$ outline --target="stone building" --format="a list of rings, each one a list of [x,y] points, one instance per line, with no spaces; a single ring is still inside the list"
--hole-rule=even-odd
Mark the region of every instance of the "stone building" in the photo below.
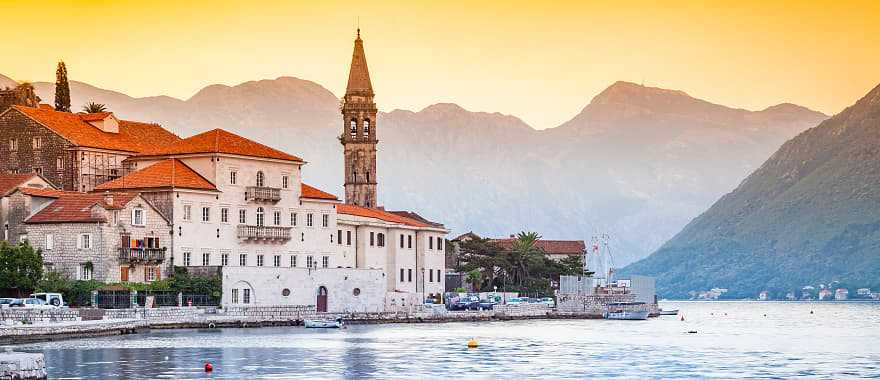
[[[20,189],[28,193],[32,190],[55,189],[44,177],[34,173],[26,174],[0,174],[0,225],[3,229],[2,240],[13,243],[20,242],[20,236],[23,232],[22,223],[31,214],[35,207],[39,207],[40,201],[32,203],[30,194],[23,193]]]
[[[0,89],[0,113],[15,105],[30,107],[37,107],[40,99],[35,94],[33,86],[28,83],[23,83],[13,88]]]
[[[109,283],[120,282],[149,282],[161,279],[170,267],[170,260],[165,260],[171,238],[171,226],[167,219],[145,199],[136,193],[118,193],[88,194],[68,192],[61,193],[25,220],[26,240],[34,247],[41,250],[46,270],[58,272],[72,279],[83,280],[96,280]]]
[[[63,190],[87,192],[99,184],[119,177],[124,174],[123,160],[136,154],[149,151],[156,147],[179,141],[179,137],[155,124],[119,120],[110,112],[95,113],[91,114],[59,112],[46,105],[42,104],[37,107],[15,105],[0,113],[0,172],[11,173],[36,173],[41,175],[56,187]]]
[[[377,110],[362,41],[359,28],[355,41],[347,87],[341,111],[343,116],[343,129],[340,140],[344,148],[345,198],[345,203],[367,207],[377,207],[377,177],[376,173],[377,135]]]

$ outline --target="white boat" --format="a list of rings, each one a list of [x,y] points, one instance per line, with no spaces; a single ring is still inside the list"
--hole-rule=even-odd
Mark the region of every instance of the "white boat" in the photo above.
[[[646,320],[649,316],[649,309],[648,311],[644,302],[622,302],[620,303],[612,303],[607,305],[603,314],[604,319],[619,320]]]
[[[307,328],[341,328],[344,323],[342,318],[338,318],[334,320],[304,320],[304,326]]]
[[[673,310],[661,310],[659,311],[659,315],[663,316],[664,315],[677,315],[679,312],[678,308]]]

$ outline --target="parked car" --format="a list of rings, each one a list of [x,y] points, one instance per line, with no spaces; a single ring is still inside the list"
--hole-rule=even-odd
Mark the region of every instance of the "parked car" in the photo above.
[[[56,308],[53,306],[40,299],[36,298],[23,298],[25,299],[20,299],[21,303],[20,307],[27,308],[43,309]]]
[[[526,303],[528,302],[528,298],[526,297],[513,297],[506,300],[507,304],[517,304]]]
[[[15,300],[15,298],[0,298],[0,307],[9,307]]]
[[[62,294],[58,293],[36,293],[30,295],[30,298],[36,298],[42,300],[48,304],[57,307],[61,307],[65,305]]]
[[[478,303],[478,306],[479,310],[492,310],[495,304],[497,304],[493,301],[489,300],[483,300]]]

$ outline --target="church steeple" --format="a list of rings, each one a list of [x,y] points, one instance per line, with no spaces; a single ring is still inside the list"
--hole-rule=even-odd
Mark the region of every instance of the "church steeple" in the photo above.
[[[377,110],[374,100],[374,94],[369,74],[362,40],[358,29],[353,52],[346,92],[343,98],[342,112],[343,118],[343,131],[339,141],[344,145],[345,163],[345,203],[368,207],[376,207],[377,197],[376,164],[376,148],[378,141],[376,137],[376,122]]]

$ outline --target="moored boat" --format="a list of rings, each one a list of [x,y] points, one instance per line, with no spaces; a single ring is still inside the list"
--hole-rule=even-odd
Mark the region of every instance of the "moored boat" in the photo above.
[[[679,311],[678,309],[670,310],[662,310],[662,308],[659,312],[659,315],[676,315],[680,312]]]
[[[620,303],[611,303],[606,306],[603,316],[605,319],[618,320],[646,320],[649,316],[649,311],[646,304],[642,302],[622,302]]]
[[[338,318],[334,320],[304,320],[304,326],[307,328],[341,328],[344,323],[342,318]]]

